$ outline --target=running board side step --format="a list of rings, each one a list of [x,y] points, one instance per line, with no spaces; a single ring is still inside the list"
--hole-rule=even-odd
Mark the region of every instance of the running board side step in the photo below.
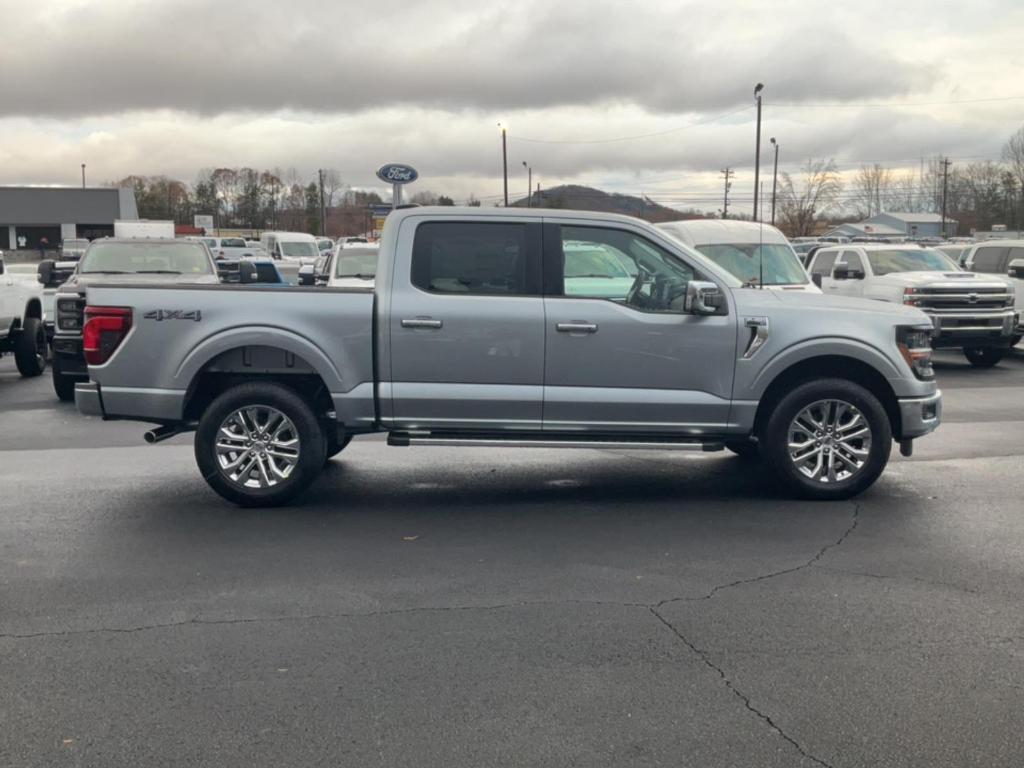
[[[628,450],[676,450],[710,452],[725,450],[724,441],[693,438],[670,438],[622,439],[604,436],[600,438],[588,439],[577,436],[561,438],[524,436],[454,435],[400,432],[391,432],[386,440],[389,446],[405,447],[416,446],[481,447],[489,446],[506,448],[519,447],[613,449]]]

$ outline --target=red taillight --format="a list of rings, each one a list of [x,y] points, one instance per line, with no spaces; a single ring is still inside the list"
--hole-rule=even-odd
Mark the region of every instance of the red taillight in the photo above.
[[[84,356],[88,365],[101,365],[107,361],[131,329],[132,313],[130,308],[87,306],[84,313],[83,344]]]

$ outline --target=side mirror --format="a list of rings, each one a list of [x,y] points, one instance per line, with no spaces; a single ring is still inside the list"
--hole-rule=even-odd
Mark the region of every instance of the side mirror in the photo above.
[[[249,284],[257,282],[257,271],[255,266],[252,262],[245,260],[240,260],[238,266],[239,283],[244,284]]]
[[[298,283],[302,286],[309,286],[315,284],[315,270],[314,265],[307,264],[300,267],[298,271]]]
[[[687,285],[684,303],[684,311],[689,314],[702,315],[714,315],[725,303],[724,297],[716,284],[711,282],[692,280]]]
[[[848,265],[841,264],[834,267],[831,277],[835,280],[848,280],[850,276]]]
[[[1009,263],[1007,276],[1020,279],[1024,279],[1024,259],[1014,259]]]
[[[52,275],[55,264],[55,260],[45,260],[39,263],[37,271],[37,278],[38,282],[45,286],[49,285],[52,279]]]

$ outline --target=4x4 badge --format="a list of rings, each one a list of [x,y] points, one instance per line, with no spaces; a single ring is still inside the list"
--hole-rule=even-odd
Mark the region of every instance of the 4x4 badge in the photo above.
[[[142,316],[146,319],[150,319],[159,321],[176,319],[183,320],[192,320],[197,322],[201,320],[201,310],[185,311],[187,310],[168,310],[158,309],[147,312]]]

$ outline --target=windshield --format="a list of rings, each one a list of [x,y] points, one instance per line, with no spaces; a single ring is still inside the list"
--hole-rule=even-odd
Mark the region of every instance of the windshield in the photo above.
[[[309,241],[279,241],[278,245],[281,252],[284,256],[294,258],[305,258],[316,259],[320,254],[315,242]]]
[[[70,239],[64,241],[62,247],[66,250],[84,250],[89,244],[89,240],[85,239]]]
[[[222,238],[220,242],[221,247],[238,248],[246,248],[246,241],[241,238]]]
[[[378,255],[377,251],[341,251],[336,260],[335,277],[362,277],[371,278],[375,276]]]
[[[876,276],[899,272],[934,271],[960,271],[957,265],[946,254],[934,249],[915,248],[911,249],[871,250],[866,252],[873,271]]]
[[[84,274],[93,273],[150,273],[215,274],[207,252],[199,243],[187,241],[150,243],[144,242],[114,242],[93,244],[82,259],[80,272]]]
[[[763,285],[801,285],[809,282],[809,278],[789,245],[775,244],[739,243],[727,244],[717,243],[696,246],[697,250],[747,284],[759,284],[763,273]]]

